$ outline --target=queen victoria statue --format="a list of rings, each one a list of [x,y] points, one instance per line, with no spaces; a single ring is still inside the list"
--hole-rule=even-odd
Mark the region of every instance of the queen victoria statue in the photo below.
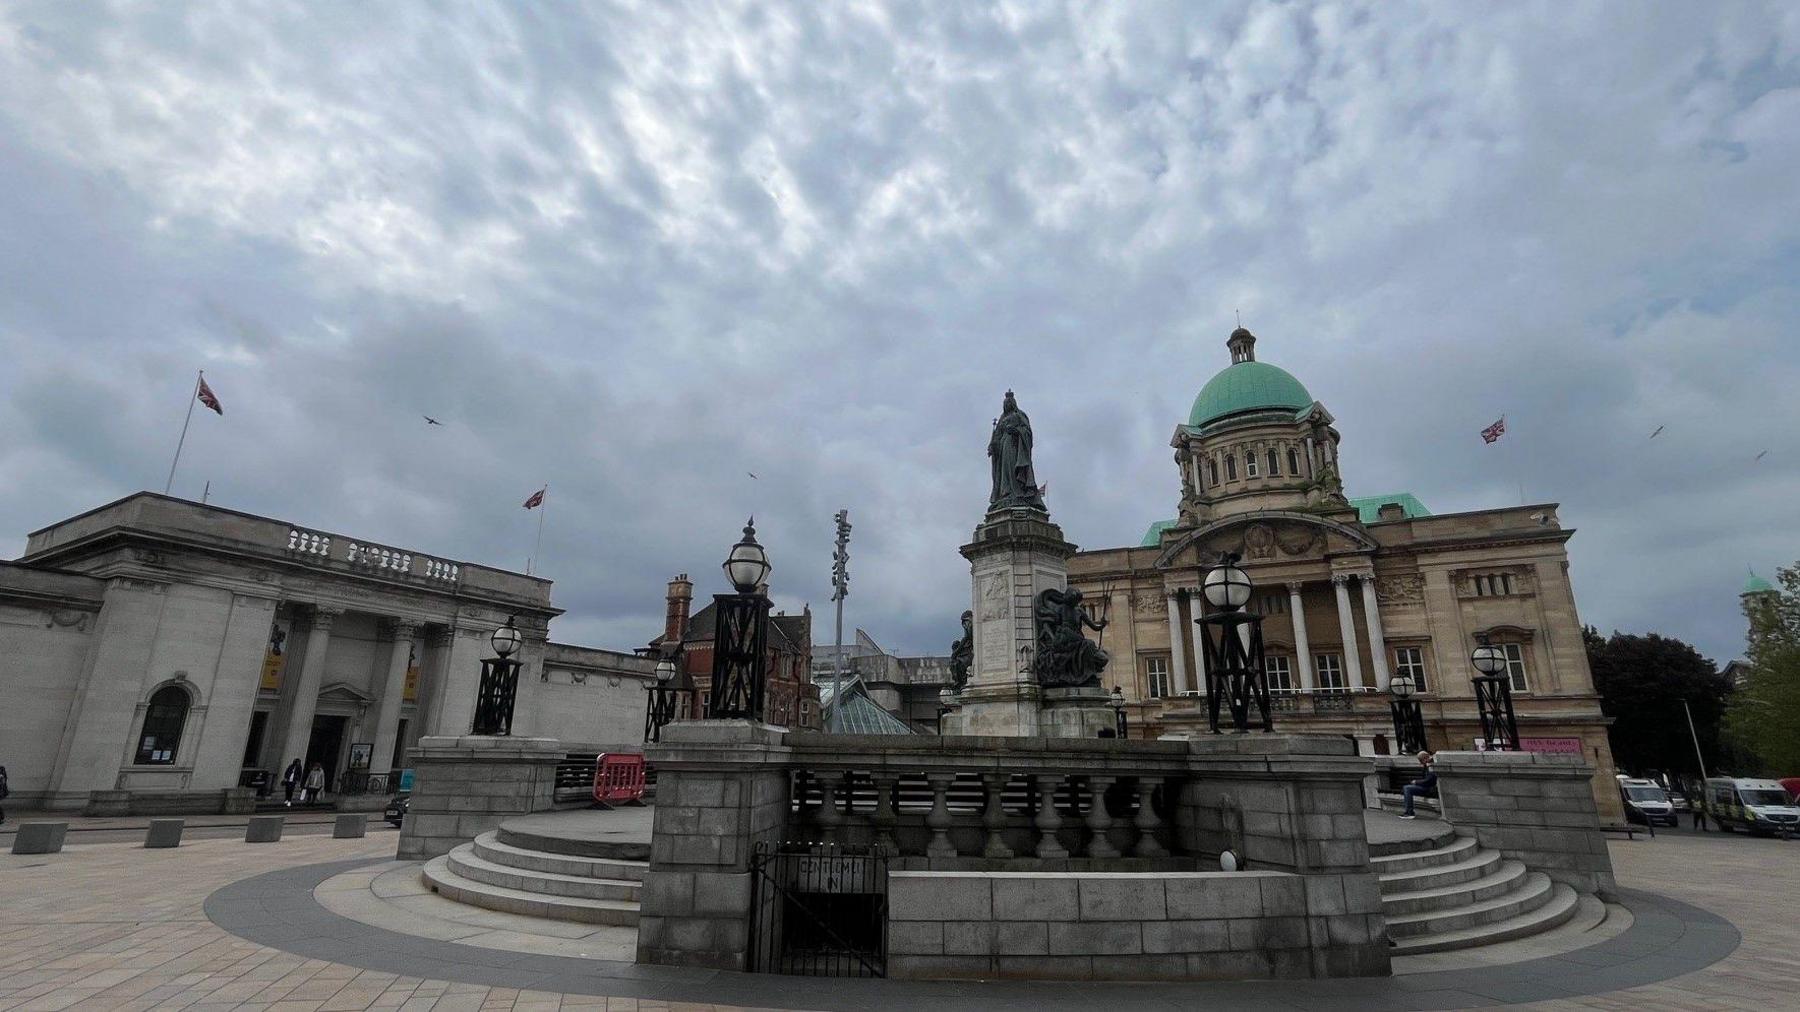
[[[989,509],[993,510],[1015,507],[1045,508],[1040,487],[1036,483],[1032,460],[1033,436],[1028,416],[1018,407],[1013,392],[1009,390],[1004,397],[1002,415],[995,421],[988,450],[990,458],[992,481]]]

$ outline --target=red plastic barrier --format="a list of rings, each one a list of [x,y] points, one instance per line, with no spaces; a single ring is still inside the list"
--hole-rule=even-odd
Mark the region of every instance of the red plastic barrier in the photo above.
[[[646,770],[643,754],[624,753],[620,754],[602,754],[597,757],[593,793],[595,801],[607,804],[641,800],[645,790]]]

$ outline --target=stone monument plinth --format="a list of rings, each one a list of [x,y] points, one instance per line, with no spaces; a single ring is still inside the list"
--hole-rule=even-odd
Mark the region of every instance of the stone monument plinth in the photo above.
[[[1067,559],[1077,551],[1043,509],[1023,506],[992,509],[960,553],[971,562],[973,647],[968,682],[957,697],[958,708],[944,718],[945,734],[1008,736],[1037,736],[1044,733],[1040,719],[1044,697],[1033,670],[1036,635],[1034,601],[1040,590],[1063,590],[1067,581]]]

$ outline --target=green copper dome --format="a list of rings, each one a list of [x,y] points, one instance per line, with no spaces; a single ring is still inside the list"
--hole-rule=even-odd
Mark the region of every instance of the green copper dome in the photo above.
[[[1300,411],[1308,408],[1315,402],[1306,388],[1288,372],[1271,364],[1251,360],[1237,362],[1220,372],[1207,382],[1194,401],[1189,418],[1189,425],[1199,427],[1233,414],[1258,409],[1285,408]]]
[[[1773,592],[1777,589],[1767,580],[1756,575],[1752,570],[1739,596],[1760,593]]]

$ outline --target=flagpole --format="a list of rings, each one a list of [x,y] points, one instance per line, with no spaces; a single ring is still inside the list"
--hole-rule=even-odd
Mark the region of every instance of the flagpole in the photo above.
[[[187,409],[178,443],[165,486],[165,495],[170,494],[173,480],[185,440],[185,435],[188,430],[194,403],[197,398],[201,383],[203,379],[203,370],[199,370],[197,374],[196,382],[187,403]]]

